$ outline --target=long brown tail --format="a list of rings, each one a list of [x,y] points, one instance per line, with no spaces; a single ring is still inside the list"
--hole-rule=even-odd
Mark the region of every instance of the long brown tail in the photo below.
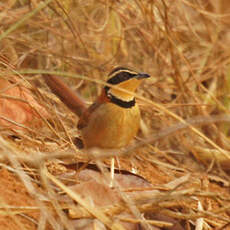
[[[76,93],[67,86],[59,77],[45,74],[43,76],[47,84],[54,94],[58,96],[63,103],[79,117],[80,117],[87,108],[87,106],[85,102],[80,97],[76,95]]]

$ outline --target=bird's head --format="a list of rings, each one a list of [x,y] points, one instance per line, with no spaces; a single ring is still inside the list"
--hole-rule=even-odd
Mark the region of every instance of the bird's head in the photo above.
[[[145,73],[139,73],[130,69],[122,67],[118,67],[111,71],[111,72],[107,81],[107,83],[114,85],[122,89],[124,89],[130,92],[130,93],[125,92],[116,88],[105,86],[105,91],[107,96],[110,97],[114,97],[126,102],[134,100],[134,96],[131,94],[135,92],[135,91],[142,81],[143,79],[148,78],[151,76]]]

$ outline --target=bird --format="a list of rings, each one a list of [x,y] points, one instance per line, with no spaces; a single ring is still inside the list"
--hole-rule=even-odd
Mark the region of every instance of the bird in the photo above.
[[[103,150],[117,150],[125,147],[129,145],[132,139],[136,136],[140,126],[140,118],[141,120],[140,110],[135,98],[134,93],[142,81],[143,80],[150,77],[150,74],[135,71],[125,67],[115,67],[108,75],[107,84],[103,87],[100,95],[96,98],[95,102],[88,107],[81,98],[74,93],[70,88],[63,83],[58,76],[44,75],[46,83],[51,89],[79,118],[77,127],[81,134],[80,139],[79,147],[83,147],[85,149],[90,149],[95,148]],[[114,158],[112,158],[111,165],[111,177],[113,180],[114,174]]]

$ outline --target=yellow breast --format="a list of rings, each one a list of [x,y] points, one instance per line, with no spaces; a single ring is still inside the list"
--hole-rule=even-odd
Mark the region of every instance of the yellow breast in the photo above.
[[[99,106],[91,115],[87,126],[82,129],[82,137],[84,145],[87,148],[96,147],[108,149],[114,149],[123,147],[127,146],[137,133],[140,123],[140,113],[139,108],[137,104],[130,108],[123,108],[116,105],[112,103],[104,103]]]

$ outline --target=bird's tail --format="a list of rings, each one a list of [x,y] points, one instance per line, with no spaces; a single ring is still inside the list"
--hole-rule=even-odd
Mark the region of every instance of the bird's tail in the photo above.
[[[43,76],[47,84],[54,94],[58,96],[63,103],[79,117],[80,117],[87,108],[87,106],[84,100],[82,99],[60,79],[59,77],[51,75],[45,74],[43,74]]]

